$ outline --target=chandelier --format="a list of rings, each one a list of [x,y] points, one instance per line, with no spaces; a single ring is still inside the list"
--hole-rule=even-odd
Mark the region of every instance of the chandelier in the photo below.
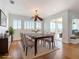
[[[41,21],[43,21],[43,18],[39,17],[37,12],[39,11],[37,10],[35,10],[35,13],[33,17],[31,17],[35,20],[34,21],[40,20]]]
[[[33,17],[32,17],[35,22],[34,21],[34,30],[31,30],[36,33],[40,31],[40,30],[36,28],[37,23],[36,22],[38,20],[43,21],[43,18],[39,17],[37,12],[39,11],[37,10],[36,9]]]

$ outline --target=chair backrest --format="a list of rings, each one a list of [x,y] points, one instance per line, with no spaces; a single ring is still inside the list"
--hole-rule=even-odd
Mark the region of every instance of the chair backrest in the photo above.
[[[28,40],[32,40],[32,38],[30,36],[26,35],[26,39]]]
[[[23,33],[20,33],[21,41],[23,38]]]
[[[29,40],[29,36],[27,39],[26,34],[23,34],[24,38],[24,40],[23,40],[26,47],[28,47],[29,44],[28,43],[30,39]]]
[[[28,43],[30,39],[31,41],[31,37],[23,33],[20,33],[22,44],[26,47],[28,47],[29,44]]]
[[[24,33],[20,33],[21,41],[22,45],[25,46],[26,45],[25,40]]]

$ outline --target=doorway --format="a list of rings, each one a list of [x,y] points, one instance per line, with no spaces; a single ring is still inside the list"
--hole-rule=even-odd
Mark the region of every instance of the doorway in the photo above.
[[[63,22],[62,17],[58,17],[60,18],[52,19],[50,22],[50,32],[54,32],[55,34],[55,39],[58,40],[62,41],[62,35],[63,29],[62,20]]]

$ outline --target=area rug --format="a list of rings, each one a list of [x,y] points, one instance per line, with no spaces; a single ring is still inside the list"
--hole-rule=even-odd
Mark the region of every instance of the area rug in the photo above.
[[[48,47],[39,46],[38,48],[38,52],[35,57],[34,52],[34,48],[30,49],[30,47],[27,54],[28,55],[23,58],[25,59],[32,59],[45,55],[56,51],[60,49],[56,47],[52,49],[53,48],[49,49]],[[25,52],[24,53],[25,55]]]

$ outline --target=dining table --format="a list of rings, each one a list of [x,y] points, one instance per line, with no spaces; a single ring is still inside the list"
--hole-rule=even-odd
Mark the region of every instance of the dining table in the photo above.
[[[38,53],[37,48],[37,41],[40,40],[44,40],[46,38],[51,38],[52,46],[53,49],[54,36],[53,34],[46,34],[42,33],[44,34],[40,34],[34,33],[36,34],[29,34],[29,35],[33,40],[34,38],[34,50],[35,50],[34,54],[36,57],[37,51]]]

